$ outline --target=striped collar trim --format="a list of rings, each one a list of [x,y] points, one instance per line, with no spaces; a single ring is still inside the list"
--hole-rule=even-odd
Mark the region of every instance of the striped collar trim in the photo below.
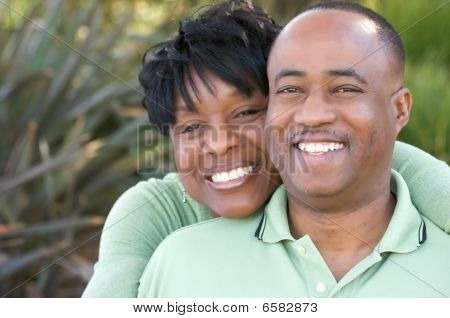
[[[411,202],[409,191],[407,186],[400,174],[393,170],[391,172],[391,191],[397,196],[397,202],[393,215],[386,231],[376,248],[379,253],[386,252],[393,252],[404,253],[412,251],[416,249],[427,240],[426,224],[424,220]],[[283,184],[275,191],[260,218],[255,234],[256,238],[267,243],[275,243],[284,240],[296,241],[291,235],[287,215],[287,194]]]

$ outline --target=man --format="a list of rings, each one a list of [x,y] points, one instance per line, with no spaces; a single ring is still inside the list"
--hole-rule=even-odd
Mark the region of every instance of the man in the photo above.
[[[425,217],[421,217],[411,202],[407,186],[401,176],[390,169],[395,138],[408,121],[411,104],[411,93],[403,85],[404,55],[400,39],[394,29],[379,15],[359,5],[344,3],[325,3],[312,7],[298,16],[285,27],[274,44],[269,58],[268,71],[270,98],[266,122],[269,153],[285,184],[276,191],[262,212],[241,220],[215,219],[180,230],[164,241],[155,253],[141,280],[140,296],[148,297],[450,297],[450,277],[446,274],[450,266],[450,256],[445,252],[450,246],[450,239]]]

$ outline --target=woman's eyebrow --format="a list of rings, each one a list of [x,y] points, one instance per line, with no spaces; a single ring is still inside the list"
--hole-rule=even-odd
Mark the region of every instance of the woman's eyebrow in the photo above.
[[[188,108],[186,104],[178,104],[174,106],[174,108],[177,113],[181,112],[182,114],[183,112],[190,113],[195,113],[198,111],[195,108],[191,110],[191,109]]]

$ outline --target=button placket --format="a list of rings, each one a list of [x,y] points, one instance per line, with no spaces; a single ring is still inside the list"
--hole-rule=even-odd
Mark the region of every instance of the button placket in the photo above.
[[[316,291],[320,293],[324,293],[327,289],[327,287],[325,283],[321,282],[317,284],[316,287]]]
[[[297,252],[303,255],[306,253],[306,248],[302,245],[298,244],[300,245],[296,245],[295,248]]]
[[[309,236],[305,234],[305,236],[292,243],[291,248],[298,261],[304,276],[305,281],[308,285],[310,294],[316,297],[328,297],[329,292],[333,289],[336,284],[336,282],[325,262]]]

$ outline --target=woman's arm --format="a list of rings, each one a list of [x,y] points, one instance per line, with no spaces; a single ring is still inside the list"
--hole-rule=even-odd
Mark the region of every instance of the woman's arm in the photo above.
[[[447,233],[450,233],[450,167],[444,162],[439,160],[427,153],[411,145],[397,141],[394,148],[393,164],[393,168],[400,173],[405,180],[408,186],[411,195],[412,201],[419,211]]]
[[[99,259],[94,268],[94,273],[82,297],[137,297],[139,280],[149,260],[156,248],[164,238],[174,231],[182,227],[211,218],[208,210],[190,198],[184,203],[180,182],[176,174],[170,174],[161,180],[155,179],[141,182],[124,193],[116,202],[107,218],[101,237]]]

